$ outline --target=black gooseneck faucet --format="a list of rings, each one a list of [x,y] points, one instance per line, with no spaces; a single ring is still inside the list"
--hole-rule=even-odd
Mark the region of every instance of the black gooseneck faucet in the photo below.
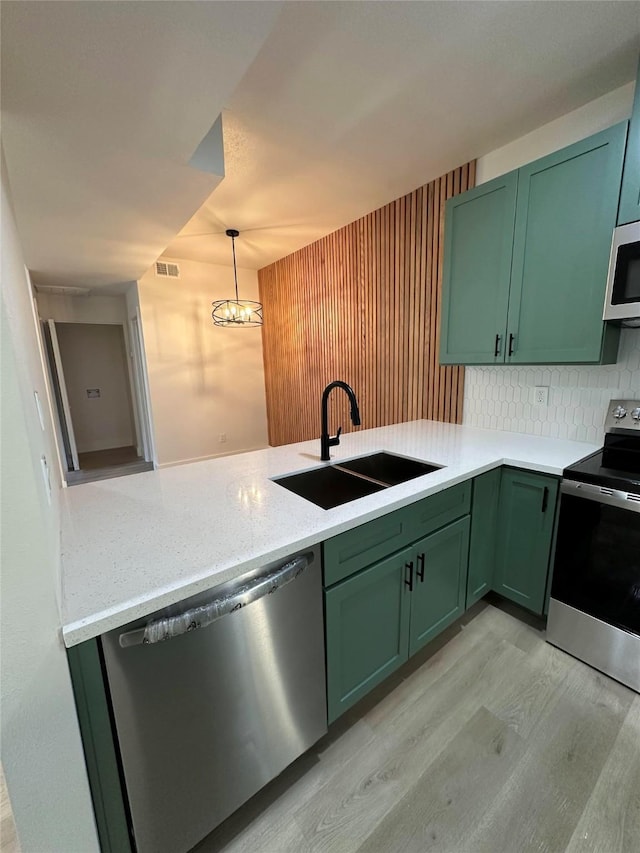
[[[327,385],[323,392],[321,408],[321,461],[328,461],[330,458],[329,447],[339,445],[342,427],[339,427],[336,436],[330,437],[328,431],[328,399],[331,392],[334,388],[338,387],[343,389],[349,398],[351,406],[351,420],[354,426],[358,426],[361,424],[358,403],[354,392],[350,386],[343,381],[337,380]]]

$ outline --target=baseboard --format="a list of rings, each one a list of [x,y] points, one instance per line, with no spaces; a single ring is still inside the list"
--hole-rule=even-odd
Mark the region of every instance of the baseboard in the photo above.
[[[158,463],[156,467],[159,469],[200,462],[222,457],[227,457],[255,451],[267,449],[269,445],[264,445],[237,450],[224,453],[206,455],[199,457],[188,458],[174,461]]]

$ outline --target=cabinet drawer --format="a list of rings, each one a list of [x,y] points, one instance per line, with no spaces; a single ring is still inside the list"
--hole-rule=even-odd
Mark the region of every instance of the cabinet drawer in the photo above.
[[[413,540],[423,537],[462,516],[470,513],[472,481],[469,480],[424,499],[409,507],[412,513],[411,528],[414,535]]]
[[[384,558],[463,515],[470,512],[471,489],[472,481],[470,480],[355,528],[326,541],[323,546],[324,566],[324,585],[327,587]]]
[[[326,541],[323,546],[324,564],[324,585],[330,586],[348,577],[357,571],[382,559],[400,549],[419,536],[412,536],[411,526],[412,520],[411,506],[392,512],[373,521],[366,523]]]

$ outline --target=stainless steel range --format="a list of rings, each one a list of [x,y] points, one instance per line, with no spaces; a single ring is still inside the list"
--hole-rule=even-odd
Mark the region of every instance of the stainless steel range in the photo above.
[[[563,473],[559,522],[547,631],[548,641],[632,688],[640,693],[640,401],[612,400],[605,421],[605,442],[603,448],[566,469]]]

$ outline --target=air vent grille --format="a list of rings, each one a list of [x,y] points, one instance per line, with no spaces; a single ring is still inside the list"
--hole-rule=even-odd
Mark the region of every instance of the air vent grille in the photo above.
[[[627,498],[629,501],[636,502],[640,503],[640,495],[632,493],[628,493]]]
[[[180,273],[178,264],[158,261],[156,263],[156,275],[161,277],[180,278]]]

